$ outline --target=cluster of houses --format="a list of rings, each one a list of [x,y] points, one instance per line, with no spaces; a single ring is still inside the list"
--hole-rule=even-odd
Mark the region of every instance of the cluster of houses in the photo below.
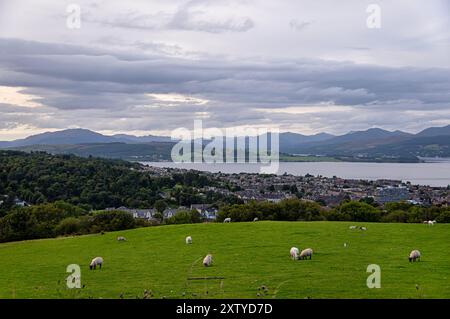
[[[239,191],[235,192],[235,195],[245,201],[245,202],[253,200],[260,201],[267,201],[277,203],[285,199],[287,199],[295,197],[296,196],[291,193],[283,192],[275,192],[277,191],[270,192],[266,192],[262,193],[262,192],[256,189],[245,189],[247,190]]]
[[[196,210],[204,221],[214,221],[217,217],[218,209],[210,205],[204,204],[195,204],[190,206],[190,208],[183,206],[176,208],[166,208],[162,213],[163,218],[166,219],[170,218],[174,216],[179,212]],[[134,218],[140,219],[144,219],[148,221],[158,221],[160,220],[158,212],[155,208],[141,209],[134,209],[121,206],[117,208],[107,208],[106,211],[121,211],[130,213]]]
[[[279,175],[268,175],[248,173],[233,174],[205,172],[197,172],[220,184],[213,187],[209,186],[197,190],[200,192],[211,191],[230,196],[236,196],[246,202],[253,200],[262,201],[276,202],[293,197],[299,197],[306,200],[316,201],[330,207],[335,207],[345,200],[359,200],[365,198],[371,198],[376,202],[382,205],[391,202],[403,201],[419,205],[435,205],[448,206],[450,202],[450,189],[446,187],[435,187],[420,185],[414,185],[397,180],[378,180],[374,181],[345,179],[336,177],[313,176],[308,174],[304,176],[299,176],[287,174]],[[159,168],[151,172],[165,176],[178,170],[173,168],[169,169]]]
[[[218,213],[218,209],[212,205],[206,204],[194,204],[189,207],[181,206],[177,208],[167,208],[163,211],[162,215],[165,220],[172,217],[179,212],[185,211],[190,211],[194,210],[198,212],[204,221],[215,221]],[[105,211],[121,211],[130,213],[134,218],[140,219],[144,219],[150,221],[160,221],[158,212],[155,208],[141,209],[137,209],[129,208],[122,206],[123,207],[111,208],[106,208]],[[30,204],[25,201],[15,197],[14,201],[14,205],[22,207],[30,206]],[[0,195],[0,206],[4,203],[7,198],[7,195]]]
[[[389,203],[390,202],[411,201],[411,195],[408,188],[407,187],[402,185],[397,185],[399,186],[393,186],[381,187],[377,188],[376,196],[375,199],[378,203],[383,204]]]

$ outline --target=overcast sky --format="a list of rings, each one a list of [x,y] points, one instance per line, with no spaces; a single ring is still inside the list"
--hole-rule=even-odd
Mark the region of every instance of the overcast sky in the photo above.
[[[307,134],[322,132],[338,134],[375,127],[416,132],[426,127],[450,125],[450,0],[390,0],[369,1],[361,0],[282,0],[190,0],[95,1],[0,0],[0,140],[9,140],[47,131],[80,127],[104,133],[167,134],[179,127],[193,128],[193,119],[202,119],[205,127],[279,127],[281,131],[292,131]],[[369,28],[366,21],[375,11],[367,10],[371,3],[380,7],[380,28]],[[67,27],[76,22],[72,11],[66,12],[69,4],[77,4],[81,9],[80,29]]]

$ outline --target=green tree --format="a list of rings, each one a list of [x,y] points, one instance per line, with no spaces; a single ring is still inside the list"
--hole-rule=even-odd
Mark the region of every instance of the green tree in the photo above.
[[[163,213],[166,208],[167,210],[168,205],[167,204],[164,200],[159,200],[155,202],[154,206],[156,210],[160,213]]]

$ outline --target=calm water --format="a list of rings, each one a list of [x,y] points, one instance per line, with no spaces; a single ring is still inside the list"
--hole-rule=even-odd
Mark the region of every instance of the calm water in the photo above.
[[[396,180],[409,181],[414,184],[437,186],[446,186],[450,184],[450,160],[425,163],[364,163],[342,162],[285,162],[280,164],[279,174],[287,173],[294,175],[303,175],[307,174],[318,175],[329,177],[335,176],[348,179],[365,179],[369,180],[384,179],[392,179]],[[230,173],[238,173],[242,172],[253,173],[258,173],[260,166],[257,164],[241,164],[237,163],[221,164],[178,164],[170,162],[143,162],[143,164],[159,167],[166,167],[188,169],[194,169],[204,171]]]

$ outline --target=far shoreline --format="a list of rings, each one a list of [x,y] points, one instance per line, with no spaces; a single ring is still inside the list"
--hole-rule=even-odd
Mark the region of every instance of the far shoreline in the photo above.
[[[308,174],[314,176],[321,176],[329,178],[336,177],[351,180],[365,180],[369,181],[378,180],[393,180],[414,185],[419,185],[433,187],[442,187],[447,188],[450,184],[450,161],[409,163],[347,162],[342,161],[338,162],[279,162],[280,166],[277,175],[287,174],[288,175],[303,176]],[[265,164],[255,163],[177,163],[169,161],[164,162],[146,161],[135,161],[141,164],[147,166],[163,168],[172,168],[185,170],[204,171],[213,173],[234,174],[259,174],[261,167]]]
[[[437,163],[450,163],[450,158],[442,157],[444,158],[434,158],[418,157],[417,160],[403,160],[399,159],[395,160],[390,159],[370,158],[355,158],[334,156],[316,156],[313,155],[309,156],[280,156],[279,161],[281,163],[385,163],[398,164]],[[135,158],[126,158],[126,160],[133,162],[138,162],[140,163],[145,162],[152,163],[150,162],[159,163],[177,163],[170,160],[163,160],[151,159],[147,160],[143,158],[133,157]],[[225,162],[219,164],[261,164],[259,163],[249,163]],[[208,163],[202,163],[205,164],[210,164]]]

